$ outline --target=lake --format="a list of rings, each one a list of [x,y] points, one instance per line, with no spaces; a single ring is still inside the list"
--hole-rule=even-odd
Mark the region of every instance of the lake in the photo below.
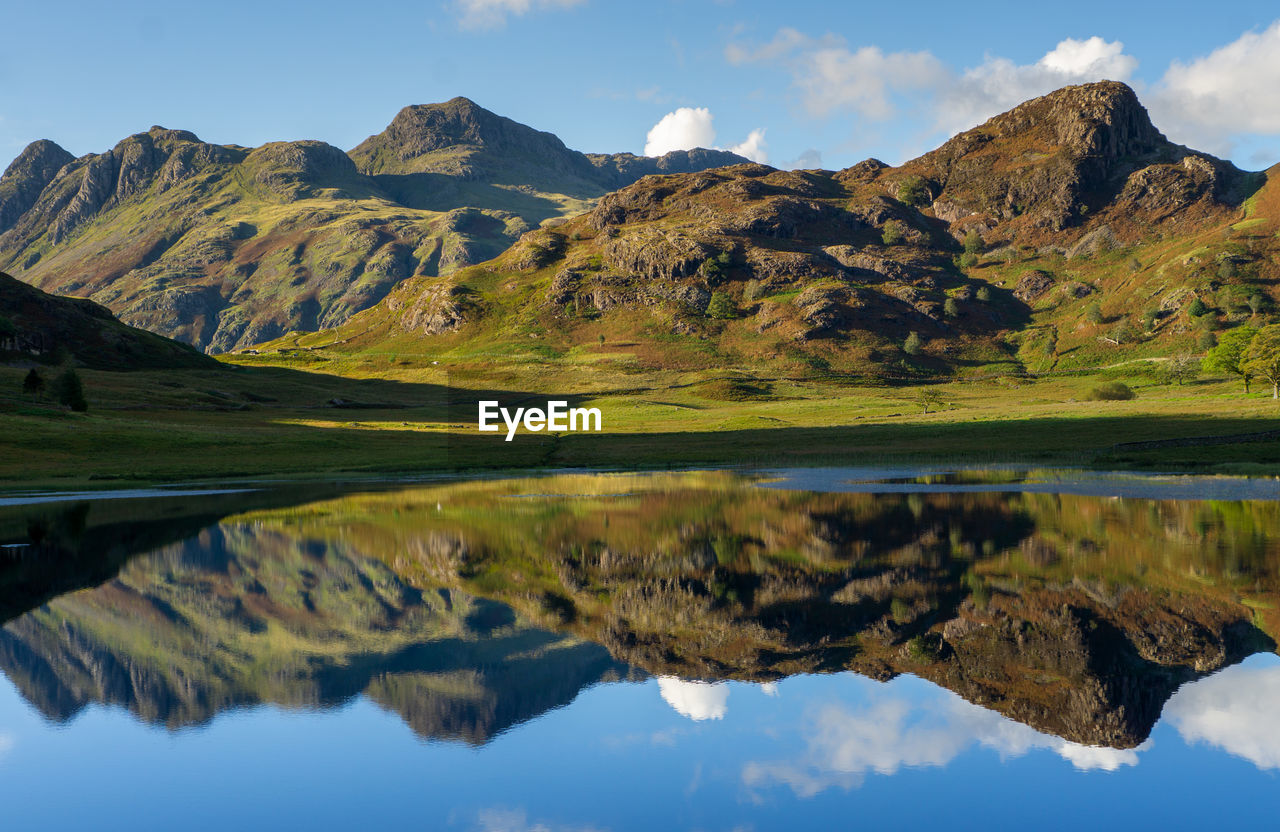
[[[96,494],[0,494],[0,760],[6,829],[147,829],[770,830],[885,825],[895,828],[1201,828],[1241,821],[1266,828],[1280,807],[1280,484],[1278,480],[944,467],[576,474],[345,484],[237,484]]]

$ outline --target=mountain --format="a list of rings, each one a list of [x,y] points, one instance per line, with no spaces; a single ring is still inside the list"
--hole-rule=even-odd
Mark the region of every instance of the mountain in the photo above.
[[[630,156],[588,156],[565,148],[559,139],[498,116],[463,98],[448,103],[405,108],[387,129],[348,153],[318,141],[272,142],[256,148],[206,143],[190,132],[156,127],[125,139],[108,152],[75,158],[50,141],[31,144],[0,177],[0,267],[49,292],[93,298],[127,322],[215,353],[273,338],[286,332],[335,326],[384,297],[395,284],[408,277],[441,275],[501,253],[516,237],[548,221],[589,208],[593,200],[652,171],[695,169],[744,161],[721,151],[688,151],[650,160]]]
[[[0,271],[0,358],[32,358],[45,362],[58,362],[69,357],[80,365],[97,369],[212,368],[220,365],[188,345],[122,324],[105,308],[89,300],[49,295]]]
[[[604,197],[593,209],[558,226],[531,231],[499,258],[443,277],[417,276],[400,284],[379,304],[336,331],[299,339],[298,345],[346,351],[430,353],[456,367],[474,354],[549,358],[579,350],[641,369],[745,368],[787,373],[822,372],[909,378],[959,372],[969,365],[1005,373],[1092,366],[1117,354],[1199,350],[1204,333],[1268,315],[1274,304],[1280,192],[1269,173],[1256,174],[1170,142],[1154,127],[1133,91],[1121,83],[1103,82],[1062,89],[1019,106],[896,168],[871,159],[841,171],[779,171],[756,163],[647,177]]]
[[[1275,529],[1280,529],[1280,503],[1165,501],[1026,492],[815,493],[760,487],[760,477],[719,472],[555,476],[445,484],[386,494],[364,494],[254,515],[262,539],[284,531],[301,539],[339,538],[364,555],[382,561],[413,586],[440,587],[509,604],[521,621],[601,645],[620,663],[660,677],[767,682],[791,675],[853,671],[882,681],[909,672],[1034,728],[1081,744],[1131,748],[1145,741],[1169,697],[1183,684],[1277,645]],[[1022,474],[1003,471],[996,477],[1016,483]]]
[[[227,709],[268,704],[296,707],[337,706],[361,694],[403,718],[421,737],[482,744],[507,728],[572,701],[581,689],[604,680],[631,678],[636,675],[595,644],[534,628],[503,605],[455,591],[411,588],[383,564],[337,543],[296,539],[230,520],[126,563],[116,576],[96,588],[59,597],[0,627],[0,670],[46,718],[67,722],[92,703],[121,705],[148,722],[176,728],[206,723]]]

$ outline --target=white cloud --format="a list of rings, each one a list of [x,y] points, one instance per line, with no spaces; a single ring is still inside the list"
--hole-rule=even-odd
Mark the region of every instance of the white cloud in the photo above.
[[[713,117],[709,109],[682,107],[666,115],[647,133],[644,151],[645,156],[660,156],[671,151],[713,146],[716,133],[712,123]]]
[[[1153,114],[1174,140],[1220,153],[1229,152],[1232,146],[1231,136],[1244,133],[1280,135],[1280,20],[1261,32],[1247,32],[1233,42],[1189,63],[1174,61],[1156,87],[1150,103]]]
[[[593,826],[551,826],[541,822],[533,823],[529,822],[526,811],[520,809],[491,808],[478,811],[474,828],[479,832],[599,832],[598,828]]]
[[[648,132],[643,153],[647,156],[660,156],[673,151],[701,148],[716,148],[716,131],[713,124],[714,117],[708,108],[682,107],[666,115]],[[746,140],[728,149],[756,162],[766,163],[768,159],[765,147],[765,129],[755,129],[750,132]]]
[[[1138,66],[1137,59],[1124,53],[1121,41],[1109,42],[1095,36],[1085,40],[1065,39],[1034,64],[1020,65],[1003,58],[988,56],[982,64],[949,79],[935,91],[938,128],[949,133],[970,128],[1029,99],[1043,95],[1064,86],[1102,80],[1129,81]]]
[[[1080,770],[1111,770],[1138,764],[1138,749],[1116,749],[1087,746],[1047,735],[968,702],[950,692],[940,692],[934,701],[912,702],[891,696],[857,711],[838,705],[823,706],[810,716],[805,734],[806,750],[798,761],[750,762],[743,769],[743,781],[749,788],[777,783],[788,786],[798,795],[807,798],[831,787],[850,788],[858,786],[869,773],[890,775],[905,767],[943,767],[973,745],[994,749],[1003,757],[1018,757],[1037,749],[1051,750]]]
[[[768,158],[766,151],[765,133],[765,129],[754,129],[749,134],[747,139],[743,142],[728,148],[732,152],[744,157],[754,162],[763,163],[767,162]]]
[[[1275,706],[1280,700],[1280,667],[1263,668],[1236,666],[1181,688],[1167,703],[1164,714],[1186,741],[1207,743],[1243,758],[1264,769],[1280,769],[1280,711]]]
[[[732,44],[725,51],[730,63],[780,63],[787,68],[807,110],[819,118],[846,111],[872,121],[884,121],[896,116],[902,103],[930,106],[936,114],[936,128],[947,132],[968,128],[1014,105],[1066,85],[1105,79],[1127,81],[1136,69],[1138,60],[1123,52],[1123,43],[1092,37],[1085,40],[1065,39],[1034,64],[1020,65],[1001,57],[988,56],[981,65],[956,73],[928,51],[886,52],[874,45],[852,49],[841,39],[831,35],[814,39],[788,28],[780,30],[771,42],[756,46]]]
[[[658,682],[660,695],[676,712],[694,721],[715,720],[723,719],[727,713],[728,685],[724,683],[710,683],[698,681],[688,681],[673,677],[659,677]]]
[[[522,16],[532,11],[539,11],[549,9],[564,9],[579,5],[586,0],[454,0],[454,6],[459,18],[459,25],[466,29],[486,29],[499,27],[505,24],[509,16]]]

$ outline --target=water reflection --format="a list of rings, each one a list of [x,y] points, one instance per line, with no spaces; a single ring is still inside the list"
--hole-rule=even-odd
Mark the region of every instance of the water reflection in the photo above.
[[[1081,770],[1134,766],[1162,710],[1188,741],[1210,743],[1261,765],[1274,768],[1280,733],[1269,732],[1265,703],[1280,692],[1265,674],[1234,683],[1230,674],[1179,687],[1276,645],[1280,504],[1274,501],[1113,499],[1077,494],[1080,484],[1024,491],[945,490],[981,479],[972,472],[911,493],[823,493],[759,487],[760,477],[717,473],[587,475],[437,484],[356,494],[229,494],[163,501],[5,508],[0,515],[0,541],[10,546],[0,570],[0,670],[49,719],[68,722],[93,702],[123,706],[142,720],[172,728],[205,724],[224,711],[269,703],[292,708],[330,708],[362,698],[395,713],[421,737],[483,744],[515,725],[567,704],[598,682],[656,678],[657,695],[678,715],[697,724],[728,722],[732,679],[778,693],[776,681],[798,674],[852,672],[889,684],[867,701],[806,710],[804,754],[786,761],[758,759],[742,776],[752,788],[781,783],[804,795],[911,767],[942,766],[975,746],[1013,757],[1050,750]],[[892,696],[902,673],[938,684],[934,700],[908,703]]]

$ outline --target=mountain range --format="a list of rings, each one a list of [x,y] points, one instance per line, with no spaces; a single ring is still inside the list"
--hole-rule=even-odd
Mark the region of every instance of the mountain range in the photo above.
[[[1119,82],[1068,87],[1021,105],[896,168],[872,159],[840,171],[784,171],[749,163],[698,172],[650,176],[601,198],[595,207],[563,223],[530,231],[497,259],[443,276],[416,276],[399,283],[383,301],[336,330],[277,344],[347,352],[422,353],[424,344],[455,367],[472,354],[555,357],[584,350],[643,369],[768,368],[785,373],[834,370],[843,374],[920,377],[978,366],[997,371],[1072,369],[1110,361],[1117,351],[1157,355],[1201,351],[1214,332],[1248,321],[1264,322],[1275,306],[1277,193],[1271,174],[1240,171],[1231,163],[1173,143],[1155,128],[1133,90]]]
[[[405,107],[385,130],[348,153],[319,141],[272,142],[256,148],[206,143],[190,132],[159,127],[126,138],[108,152],[76,158],[50,140],[29,145],[0,177],[0,267],[47,292],[92,298],[129,323],[215,353],[255,343],[289,332],[335,326],[381,299],[398,282],[412,276],[438,276],[498,254],[526,230],[589,207],[594,199],[651,173],[693,171],[745,160],[729,152],[709,150],[676,151],[659,158],[578,153],[557,138],[496,115],[462,97],[442,104]]]

